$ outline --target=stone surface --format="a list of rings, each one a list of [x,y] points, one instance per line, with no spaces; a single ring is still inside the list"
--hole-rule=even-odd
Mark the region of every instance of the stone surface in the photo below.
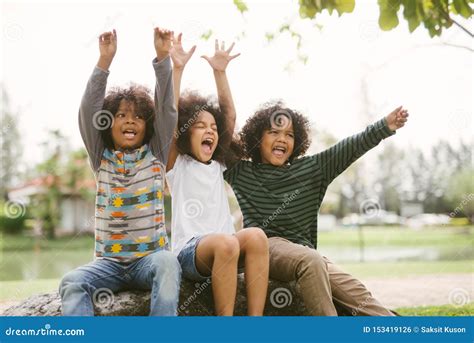
[[[105,289],[96,293],[95,300],[95,314],[99,316],[145,316],[149,314],[150,298],[150,292],[142,291],[126,291],[113,294]],[[215,315],[212,294],[212,286],[210,282],[199,283],[183,280],[181,288],[178,310],[180,316],[204,316]],[[264,314],[268,316],[294,316],[307,315],[303,302],[296,296],[294,285],[270,280],[265,310]],[[58,292],[35,295],[16,305],[5,310],[3,316],[61,316],[61,300]],[[247,309],[244,276],[238,275],[238,290],[236,300],[235,315],[247,315]]]

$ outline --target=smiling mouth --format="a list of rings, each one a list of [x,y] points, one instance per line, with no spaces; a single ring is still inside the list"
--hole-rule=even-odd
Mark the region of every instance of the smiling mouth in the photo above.
[[[205,153],[210,155],[213,147],[214,141],[214,139],[210,138],[207,138],[203,140],[201,144]]]
[[[136,131],[132,129],[126,129],[128,130],[124,130],[123,133],[126,139],[134,139],[136,135]]]
[[[286,148],[279,146],[277,146],[272,149],[272,154],[280,158],[284,156],[287,150]]]

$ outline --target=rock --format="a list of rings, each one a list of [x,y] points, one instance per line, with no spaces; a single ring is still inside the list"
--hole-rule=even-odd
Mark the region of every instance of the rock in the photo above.
[[[125,291],[113,294],[104,288],[103,292],[97,291],[95,298],[95,311],[97,316],[145,316],[149,314],[150,300],[150,292],[144,291]],[[181,287],[178,311],[180,316],[214,316],[214,308],[211,282],[200,283],[183,280]],[[284,283],[270,279],[264,314],[268,316],[297,316],[306,315],[304,304],[296,294],[294,284]],[[52,293],[35,295],[18,304],[5,310],[3,316],[61,316],[61,300],[58,292]],[[245,284],[243,275],[239,275],[235,310],[234,315],[247,315],[247,310]]]

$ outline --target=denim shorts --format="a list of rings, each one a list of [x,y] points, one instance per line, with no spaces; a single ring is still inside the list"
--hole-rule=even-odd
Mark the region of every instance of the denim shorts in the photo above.
[[[185,278],[197,281],[204,281],[211,277],[209,276],[204,276],[197,271],[196,262],[196,249],[200,240],[205,236],[200,236],[194,237],[187,242],[178,255],[178,260],[180,264],[182,269],[182,273]]]
[[[187,242],[178,255],[178,260],[180,264],[182,269],[182,273],[183,277],[191,280],[203,282],[211,278],[211,276],[205,276],[200,273],[197,269],[196,262],[196,251],[199,241],[206,236],[202,235],[200,236],[194,237]],[[239,260],[239,267],[237,273],[243,273],[244,269]]]

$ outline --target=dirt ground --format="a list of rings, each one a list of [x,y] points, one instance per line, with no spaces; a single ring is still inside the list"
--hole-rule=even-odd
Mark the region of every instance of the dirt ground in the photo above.
[[[362,281],[372,293],[381,303],[390,308],[408,307],[451,304],[456,305],[466,304],[470,302],[474,301],[474,274],[468,273],[464,274],[445,274],[427,275],[398,278],[368,278]]]

